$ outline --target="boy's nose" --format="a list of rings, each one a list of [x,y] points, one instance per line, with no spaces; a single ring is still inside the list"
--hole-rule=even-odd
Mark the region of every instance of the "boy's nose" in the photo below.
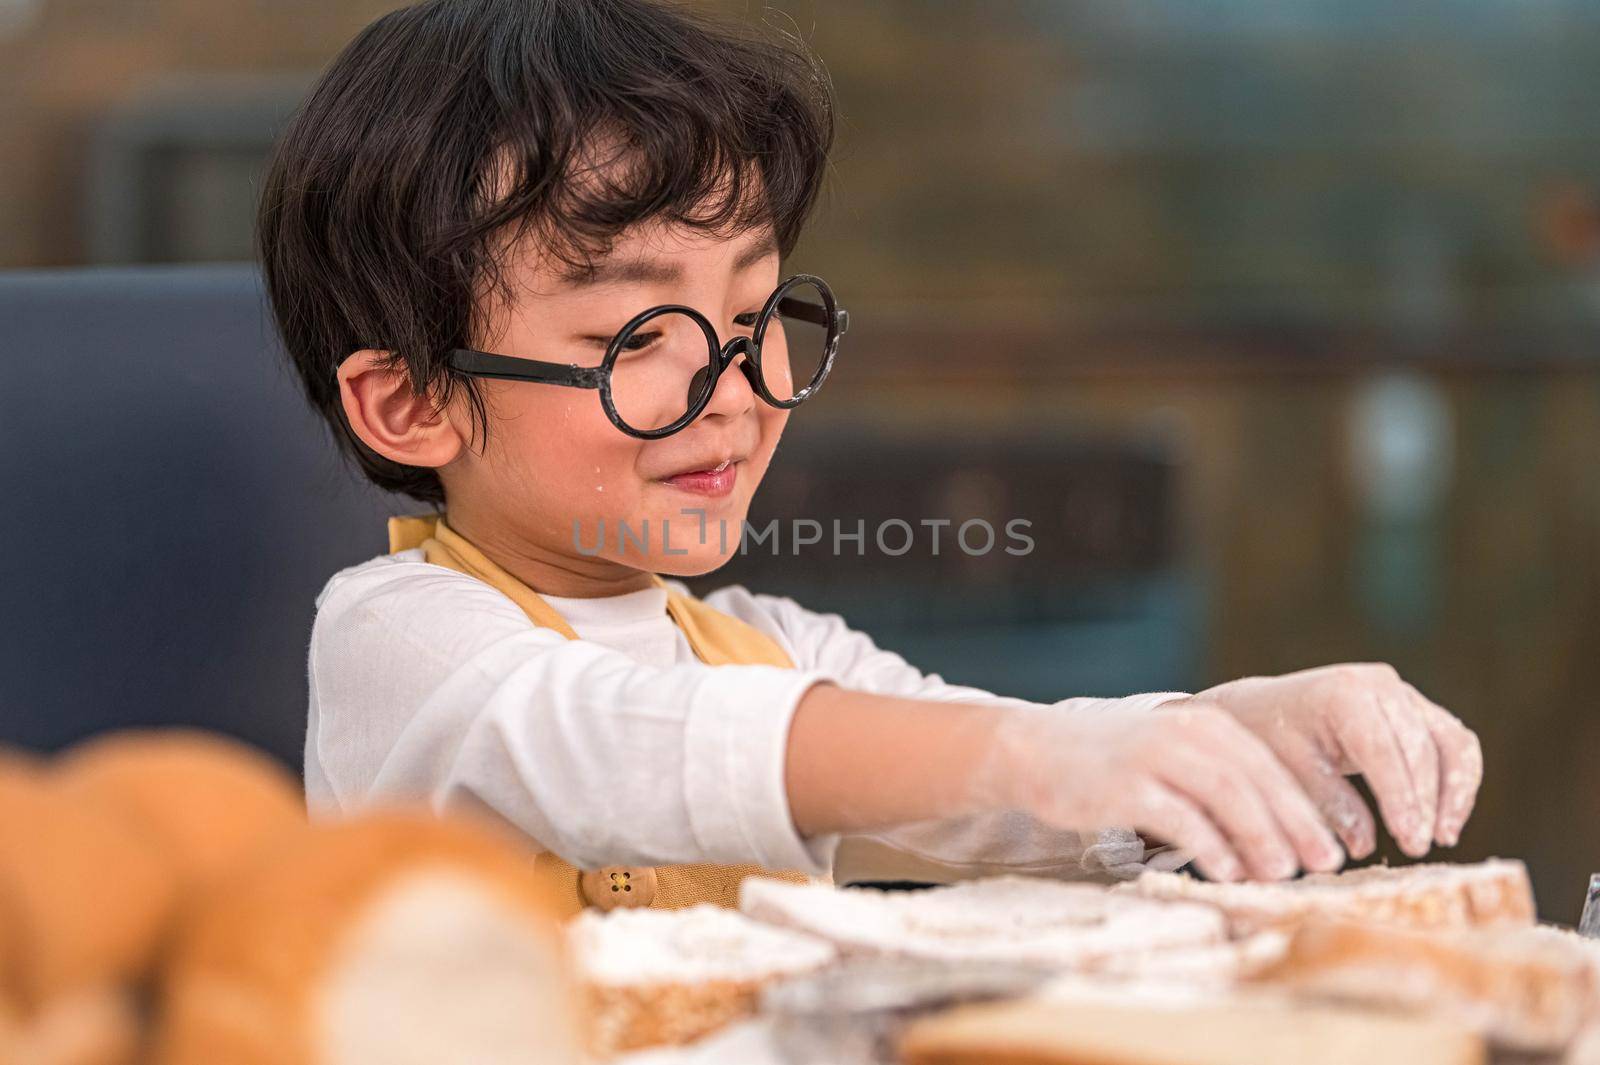
[[[686,398],[686,409],[694,405],[705,389],[710,373],[710,369],[708,365],[696,372],[688,387]],[[756,371],[746,355],[742,354],[736,356],[735,366],[744,376],[753,394],[757,393],[757,380]]]

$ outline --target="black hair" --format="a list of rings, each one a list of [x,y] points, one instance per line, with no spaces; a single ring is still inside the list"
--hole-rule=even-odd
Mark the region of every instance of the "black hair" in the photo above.
[[[363,348],[385,350],[406,367],[414,392],[446,405],[457,388],[467,388],[475,425],[488,423],[475,380],[458,375],[443,362],[451,347],[475,347],[494,296],[507,297],[506,254],[526,236],[578,273],[636,222],[665,221],[730,235],[769,224],[783,257],[792,251],[820,190],[834,136],[833,98],[824,68],[793,35],[720,19],[665,0],[431,0],[384,15],[365,28],[335,59],[284,130],[265,172],[257,221],[257,245],[267,292],[288,356],[337,443],[377,486],[435,504],[445,499],[435,470],[394,463],[357,439],[344,417],[335,374],[342,359]],[[604,152],[627,166],[606,166]]]

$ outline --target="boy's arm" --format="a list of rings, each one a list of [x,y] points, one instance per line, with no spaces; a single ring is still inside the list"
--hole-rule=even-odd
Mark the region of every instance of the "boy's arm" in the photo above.
[[[1128,878],[1149,867],[1172,868],[1187,858],[1166,848],[1151,850],[1128,828],[1081,831],[1047,824],[1016,810],[1006,810],[860,831],[843,838],[835,856],[835,877],[840,880],[899,880],[948,881],[1010,871],[1063,878]],[[752,593],[741,586],[729,586],[707,595],[707,602],[762,629],[788,647],[799,665],[824,669],[845,687],[868,692],[944,702],[973,702],[1020,707],[1054,705],[1062,709],[1149,709],[1187,697],[1185,693],[1147,693],[1119,699],[1065,698],[1053,704],[1038,704],[971,686],[947,683],[939,674],[922,672],[897,653],[878,647],[870,635],[850,627],[840,615],[812,611],[786,597]]]
[[[1118,730],[1160,728],[1141,721],[1116,722],[1139,710],[1156,709],[1155,717],[1190,708],[1220,712],[1241,738],[1224,758],[1225,772],[1205,771],[1178,790],[1182,807],[1175,807],[1159,792],[1155,804],[1191,820],[1196,807],[1217,828],[1219,812],[1261,820],[1246,809],[1254,803],[1242,771],[1264,745],[1277,771],[1287,770],[1296,796],[1309,798],[1352,855],[1362,858],[1374,849],[1376,828],[1371,812],[1345,776],[1363,775],[1377,800],[1386,825],[1407,854],[1420,857],[1435,843],[1453,845],[1471,810],[1482,776],[1482,753],[1473,732],[1384,664],[1340,664],[1277,677],[1248,678],[1217,686],[1193,697],[1173,693],[1116,700],[1067,699],[1051,705],[1061,735],[1092,735],[1081,726],[1094,723]],[[916,695],[918,699],[972,701],[1015,706],[1019,701],[945,683],[935,675],[922,674],[834,616],[806,611],[790,600],[729,589],[719,594],[733,609],[746,608],[780,630],[802,668],[823,665],[848,686]],[[1279,810],[1259,831],[1245,828],[1246,838],[1229,840],[1239,854],[1255,848],[1260,861],[1282,868],[1292,856],[1283,846],[1292,843],[1303,861],[1315,862],[1306,846],[1320,852]],[[1052,825],[1143,825],[1155,835],[1182,845],[1188,839],[1150,825],[1148,811],[1134,807],[1128,820],[1084,819],[1054,811],[1041,819]],[[1281,788],[1282,773],[1253,778],[1271,806],[1299,804]],[[1024,713],[1006,721],[1013,732],[1035,716]],[[1184,761],[1186,738],[1179,736],[1175,758]],[[928,833],[919,828],[896,832],[899,837],[913,831],[926,844]],[[1208,809],[1219,798],[1230,811]],[[1257,848],[1260,836],[1271,840],[1264,851]]]
[[[1147,830],[1188,850],[1214,878],[1289,876],[1296,866],[1332,868],[1339,850],[1305,792],[1258,736],[1215,702],[1200,697],[1151,711],[1116,707],[1070,708],[942,702],[848,690],[822,670],[750,666],[654,668],[588,641],[570,641],[531,626],[512,602],[479,581],[426,563],[383,560],[334,581],[319,600],[309,663],[312,707],[307,756],[328,786],[323,805],[419,798],[486,806],[577,866],[734,862],[824,872],[834,835],[901,823],[1018,809],[1047,824],[1083,831],[1114,824]],[[1326,693],[1325,678],[1272,678],[1219,692],[1219,698],[1274,711],[1281,723],[1334,705],[1329,693],[1368,703],[1384,695],[1381,675],[1345,671]]]
[[[803,834],[852,833],[887,825],[1015,810],[1051,825],[1088,832],[1108,825],[1127,825],[1177,843],[1214,879],[1282,879],[1301,869],[1332,870],[1344,855],[1302,788],[1258,738],[1219,708],[1197,704],[1152,712],[1124,707],[1062,708],[931,702],[854,691],[821,683],[805,692],[795,713],[786,758],[788,789],[796,825]]]

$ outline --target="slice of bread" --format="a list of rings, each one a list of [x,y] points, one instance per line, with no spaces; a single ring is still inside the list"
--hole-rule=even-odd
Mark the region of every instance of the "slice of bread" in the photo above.
[[[1397,867],[1375,866],[1333,874],[1314,874],[1284,883],[1218,883],[1202,881],[1181,873],[1149,872],[1116,889],[1149,899],[1207,903],[1225,912],[1233,935],[1244,935],[1265,929],[1290,930],[1307,917],[1342,918],[1413,927],[1531,926],[1537,920],[1533,892],[1526,868],[1520,861],[1493,859],[1477,864],[1426,864]]]
[[[912,1024],[900,1043],[900,1060],[906,1065],[1289,1065],[1484,1065],[1487,1056],[1481,1038],[1459,1026],[1414,1018],[1293,1005],[1272,1001],[1155,1004],[1032,1001],[965,1007]]]
[[[815,971],[834,962],[837,952],[828,942],[805,934],[761,924],[724,907],[704,904],[676,910],[619,909],[604,913],[588,909],[569,922],[569,941],[585,997],[590,1051],[601,1057],[651,1046],[687,1043],[755,1012],[760,990],[780,979]]]
[[[989,961],[1023,963],[1065,969],[1128,968],[1156,952],[1221,944],[1226,938],[1225,922],[1217,910],[1203,905],[1153,902],[1096,885],[1012,876],[974,880],[921,891],[902,892],[751,881],[741,891],[741,910],[756,919],[816,934],[850,953],[876,953],[952,961]]]
[[[470,823],[438,820],[425,813],[387,812],[293,832],[204,893],[178,932],[161,981],[154,1062],[158,1065],[429,1065],[458,1061],[486,1065],[567,1065],[577,1060],[578,1035],[561,928],[528,852],[511,839]]]
[[[1417,929],[1312,919],[1299,925],[1282,960],[1259,975],[1261,980],[1304,994],[1378,1007],[1401,1007],[1454,1018],[1483,1032],[1498,1046],[1528,1052],[1558,1051],[1572,1043],[1588,1023],[1600,1018],[1599,944],[1552,928]]]

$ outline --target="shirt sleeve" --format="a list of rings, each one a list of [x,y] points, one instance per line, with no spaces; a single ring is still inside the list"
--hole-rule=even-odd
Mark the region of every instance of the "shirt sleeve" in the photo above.
[[[380,559],[337,575],[319,598],[308,661],[311,702],[306,755],[308,792],[314,808],[335,809],[425,798],[437,809],[486,807],[579,868],[619,864],[744,863],[825,875],[831,862],[833,839],[803,840],[793,826],[784,785],[783,762],[791,717],[804,691],[828,675],[817,669],[788,670],[764,665],[708,667],[696,662],[658,669],[609,648],[535,627],[512,601],[475,578],[423,562]]]
[[[834,874],[839,883],[868,880],[911,880],[940,882],[1010,872],[1074,879],[1118,880],[1135,877],[1147,869],[1173,869],[1187,862],[1188,856],[1165,845],[1151,845],[1127,828],[1110,828],[1090,834],[1055,828],[1015,810],[914,824],[846,837],[837,847]],[[924,673],[893,651],[878,647],[868,634],[851,628],[839,614],[810,611],[790,598],[751,592],[741,586],[729,586],[707,596],[705,601],[765,630],[788,650],[798,669],[822,669],[847,688],[874,693],[946,702],[970,702],[1088,712],[1115,707],[1148,710],[1188,695],[1180,692],[1141,693],[1120,698],[1068,697],[1046,705],[946,681],[937,673]]]

